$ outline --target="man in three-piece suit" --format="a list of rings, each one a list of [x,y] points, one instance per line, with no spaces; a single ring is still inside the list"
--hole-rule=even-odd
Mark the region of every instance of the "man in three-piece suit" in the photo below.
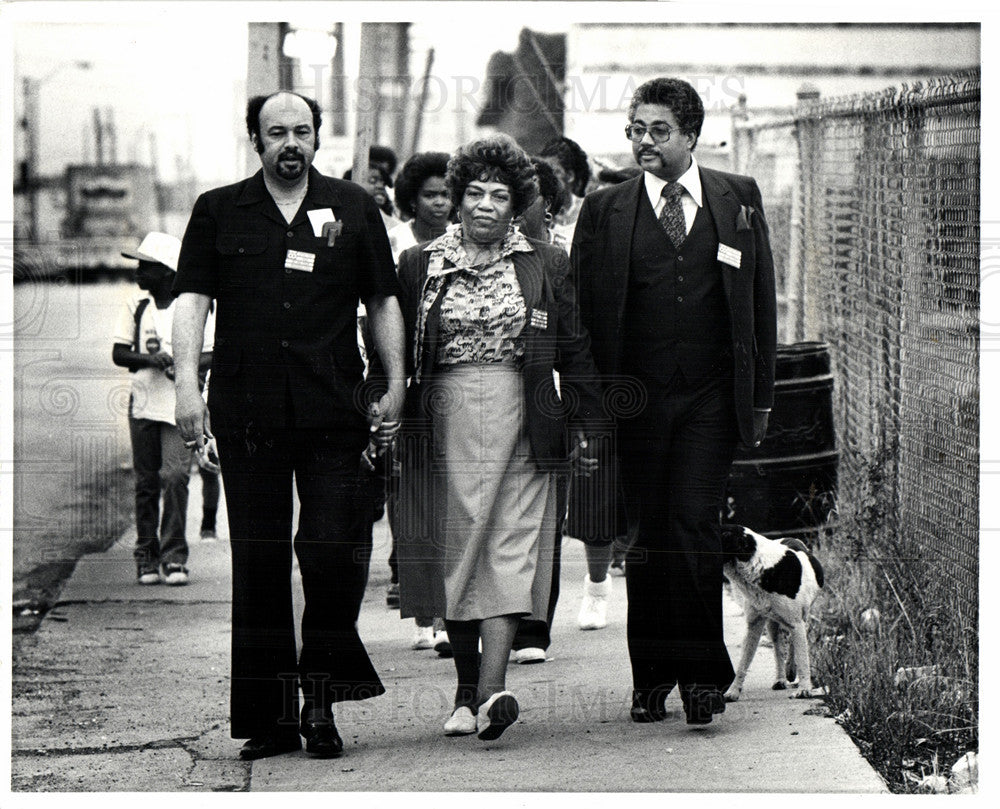
[[[660,77],[639,86],[630,104],[626,131],[642,176],[588,195],[582,207],[573,240],[572,258],[583,324],[591,335],[593,356],[606,384],[633,386],[635,405],[618,419],[618,452],[629,521],[636,539],[626,566],[628,605],[627,636],[633,675],[632,719],[641,723],[666,718],[665,697],[678,684],[688,724],[706,724],[725,709],[722,693],[735,676],[723,639],[721,550],[718,529],[720,509],[737,440],[756,446],[763,439],[772,402],[776,340],[776,314],[773,263],[759,189],[751,178],[699,167],[693,155],[704,118],[704,107],[696,90],[684,81]]]

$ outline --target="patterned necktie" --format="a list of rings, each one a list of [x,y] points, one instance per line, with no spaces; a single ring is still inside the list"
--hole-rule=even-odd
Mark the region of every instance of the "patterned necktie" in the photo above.
[[[664,198],[665,203],[659,215],[659,221],[675,249],[679,249],[684,241],[687,233],[686,222],[681,202],[681,198],[684,189],[678,182],[669,182],[663,189],[660,195]]]

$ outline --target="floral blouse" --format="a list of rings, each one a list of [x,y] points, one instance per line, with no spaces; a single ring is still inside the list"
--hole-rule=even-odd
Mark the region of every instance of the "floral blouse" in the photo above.
[[[419,378],[424,327],[427,315],[439,294],[443,294],[441,305],[438,349],[432,363],[447,365],[462,363],[495,363],[523,357],[525,343],[520,335],[527,321],[526,305],[516,278],[512,256],[516,252],[531,252],[532,248],[521,232],[514,227],[486,258],[474,264],[462,246],[461,224],[450,226],[446,233],[429,244],[424,250],[432,253],[422,295],[417,340],[417,365]]]

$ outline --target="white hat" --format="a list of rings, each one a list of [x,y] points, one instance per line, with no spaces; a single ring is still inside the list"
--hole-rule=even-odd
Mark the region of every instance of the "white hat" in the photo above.
[[[176,272],[178,263],[181,241],[172,235],[160,232],[149,232],[143,240],[136,251],[122,251],[121,255],[127,258],[159,263],[164,265]]]

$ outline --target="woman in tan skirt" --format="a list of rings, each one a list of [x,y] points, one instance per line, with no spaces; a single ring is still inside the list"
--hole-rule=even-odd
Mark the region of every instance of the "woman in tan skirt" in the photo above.
[[[411,379],[399,452],[402,463],[400,506],[407,528],[397,549],[402,616],[444,615],[458,675],[454,709],[444,727],[446,735],[478,734],[481,739],[495,739],[518,718],[519,705],[504,683],[514,635],[521,616],[544,619],[548,602],[556,528],[555,475],[571,457],[582,474],[590,473],[598,461],[588,456],[588,431],[598,428],[602,408],[587,336],[580,332],[566,254],[560,248],[528,239],[511,223],[537,196],[536,173],[526,153],[507,135],[495,135],[461,147],[448,163],[447,182],[461,219],[442,236],[404,251],[398,261],[408,338]],[[553,369],[561,374],[561,394],[555,390]]]

